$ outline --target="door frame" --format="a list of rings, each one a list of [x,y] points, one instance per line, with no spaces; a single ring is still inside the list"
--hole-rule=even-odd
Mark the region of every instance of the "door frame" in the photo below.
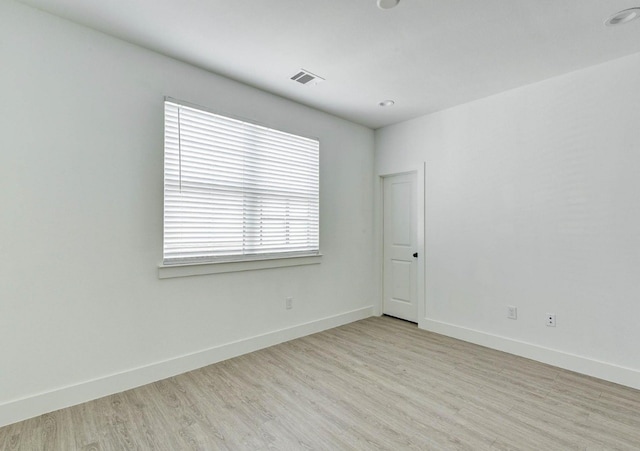
[[[376,178],[374,211],[375,215],[375,266],[377,279],[374,309],[374,315],[379,316],[383,315],[384,299],[384,204],[384,178],[394,176],[415,173],[416,177],[416,198],[417,236],[417,249],[418,254],[417,271],[418,326],[423,329],[426,317],[425,290],[425,195],[425,162],[422,165],[402,171],[378,174]]]

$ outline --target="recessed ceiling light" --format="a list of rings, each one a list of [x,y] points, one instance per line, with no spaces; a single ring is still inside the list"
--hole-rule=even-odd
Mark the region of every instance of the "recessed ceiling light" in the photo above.
[[[398,5],[399,1],[400,0],[377,0],[377,6],[381,9],[389,9],[393,8]]]
[[[605,21],[605,25],[608,26],[622,25],[640,17],[640,8],[636,7],[628,9],[618,12],[610,17]]]
[[[392,106],[396,103],[392,100],[385,100],[380,102],[379,101],[379,106],[384,107]]]

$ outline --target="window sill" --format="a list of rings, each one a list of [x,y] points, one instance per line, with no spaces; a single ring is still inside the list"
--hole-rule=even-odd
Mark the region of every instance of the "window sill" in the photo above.
[[[162,279],[203,275],[257,270],[275,268],[310,265],[321,263],[322,255],[317,255],[262,259],[258,260],[208,263],[194,263],[178,265],[158,265],[158,278]]]

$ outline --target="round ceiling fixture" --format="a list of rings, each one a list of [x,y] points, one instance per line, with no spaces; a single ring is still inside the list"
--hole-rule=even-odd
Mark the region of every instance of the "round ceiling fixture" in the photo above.
[[[377,6],[381,9],[389,9],[393,8],[397,6],[399,2],[399,0],[377,0]]]
[[[621,25],[627,23],[640,17],[640,8],[635,7],[628,9],[624,10],[617,13],[608,18],[605,22],[605,26],[612,26]]]
[[[392,106],[396,103],[392,100],[385,100],[380,102],[379,101],[379,106],[384,107]]]

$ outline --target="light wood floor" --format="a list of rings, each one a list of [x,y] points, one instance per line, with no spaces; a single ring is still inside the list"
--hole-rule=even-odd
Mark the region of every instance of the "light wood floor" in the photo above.
[[[417,329],[415,325],[387,317],[371,318],[249,354],[129,391],[0,428],[0,450],[215,450],[272,449],[295,450],[443,449],[498,450],[640,449],[640,391],[587,377],[553,367]]]

